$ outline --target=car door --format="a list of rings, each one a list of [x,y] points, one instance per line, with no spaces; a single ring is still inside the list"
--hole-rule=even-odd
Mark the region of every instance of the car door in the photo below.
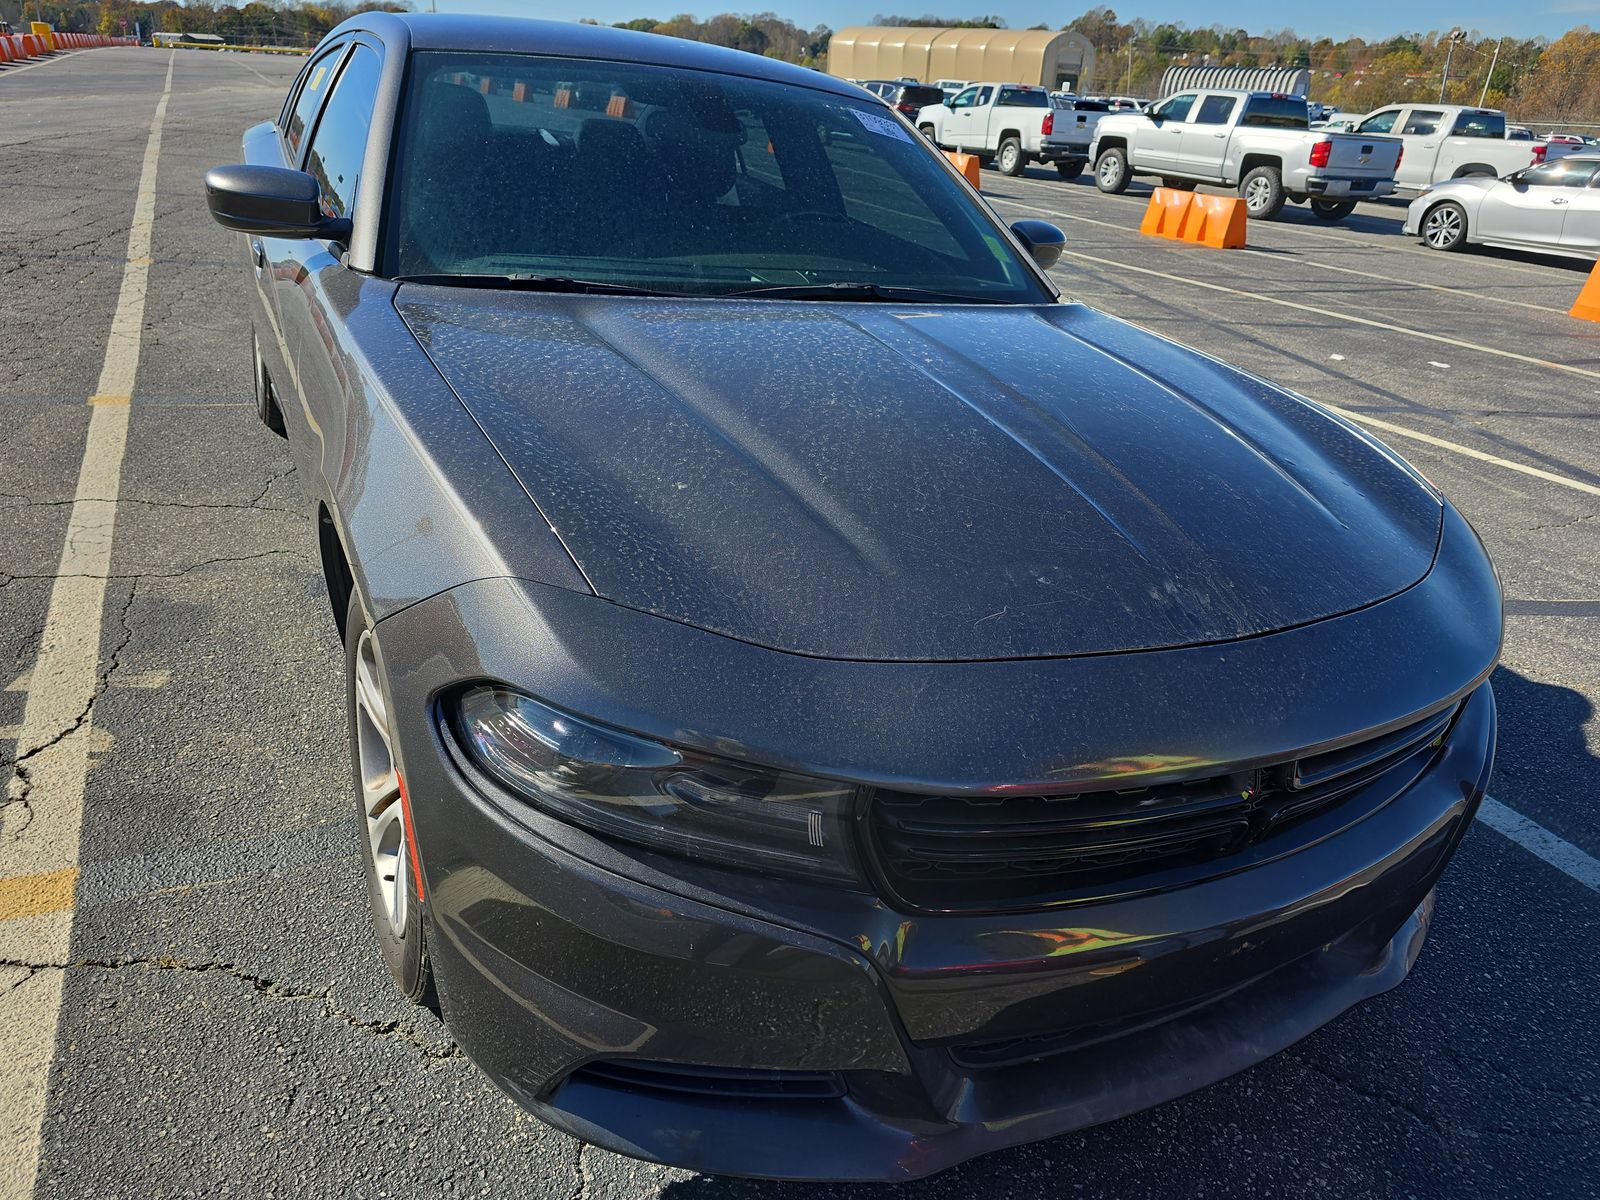
[[[1562,159],[1525,169],[1493,185],[1479,206],[1477,235],[1484,239],[1554,247],[1561,244],[1568,213],[1574,198],[1584,194],[1594,173],[1593,161]]]
[[[1187,127],[1187,118],[1197,98],[1197,93],[1190,92],[1173,96],[1162,102],[1150,111],[1147,124],[1138,130],[1136,136],[1136,166],[1142,170],[1178,173],[1182,170],[1182,140]]]
[[[1442,109],[1421,106],[1412,106],[1405,109],[1395,128],[1403,141],[1404,149],[1400,166],[1396,173],[1396,183],[1403,187],[1419,189],[1433,182],[1435,168],[1446,133],[1444,128],[1446,115]]]
[[[1186,173],[1196,178],[1222,180],[1228,138],[1239,101],[1239,97],[1223,94],[1204,94],[1191,111],[1190,118],[1183,131],[1180,147],[1181,166]]]
[[[283,407],[296,410],[300,405],[295,363],[285,331],[285,310],[296,302],[300,262],[296,252],[304,247],[297,240],[255,236],[248,239],[248,250],[261,298],[261,306],[271,330],[258,331],[262,354]],[[328,95],[350,42],[343,38],[310,61],[297,78],[282,109],[275,130],[264,143],[247,143],[247,161],[298,168],[304,153],[306,136]]]
[[[347,376],[343,326],[363,278],[343,265],[344,245],[317,239],[302,239],[291,243],[292,285],[282,293],[285,336],[297,366],[300,413],[309,437],[290,439],[319,453],[320,461],[312,464],[332,478],[339,474],[345,439],[341,407],[355,382]],[[364,155],[382,71],[382,51],[377,45],[358,39],[350,47],[331,86],[331,90],[301,148],[299,167],[318,180],[323,214],[330,217],[354,218]]]
[[[945,129],[949,131],[946,141],[959,149],[981,150],[986,148],[987,123],[994,90],[992,86],[975,86],[959,94],[952,103],[951,116],[946,120]],[[962,104],[963,98],[967,98],[966,104]]]
[[[1565,215],[1560,243],[1563,248],[1581,251],[1591,255],[1600,254],[1600,164],[1589,158],[1590,165],[1597,168],[1584,189],[1572,191]]]

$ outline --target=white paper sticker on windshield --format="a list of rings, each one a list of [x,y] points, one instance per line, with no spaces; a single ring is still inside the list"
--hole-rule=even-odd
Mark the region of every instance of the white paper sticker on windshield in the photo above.
[[[872,132],[907,142],[912,140],[903,127],[893,119],[852,107],[851,112],[866,129]]]

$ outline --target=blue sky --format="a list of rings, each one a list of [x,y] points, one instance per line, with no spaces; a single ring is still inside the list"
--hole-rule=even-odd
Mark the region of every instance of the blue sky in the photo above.
[[[1600,27],[1600,0],[1532,0],[1527,9],[1501,0],[1461,0],[1434,11],[1379,0],[1346,0],[1342,3],[1297,8],[1277,0],[1236,0],[1204,8],[1177,0],[1145,0],[1123,3],[1109,2],[1124,21],[1141,18],[1200,26],[1220,23],[1257,33],[1289,26],[1308,36],[1359,36],[1371,39],[1413,29],[1424,31],[1456,25],[1491,36],[1554,37],[1579,24]],[[645,15],[665,19],[683,10],[702,18],[726,11],[740,12],[770,10],[805,27],[823,23],[833,28],[868,23],[876,11],[918,15],[928,12],[951,16],[997,13],[1015,28],[1045,22],[1056,28],[1091,5],[1063,5],[1037,0],[976,0],[969,4],[892,3],[887,0],[729,0],[725,4],[698,0],[572,0],[559,6],[522,0],[435,0],[440,11],[472,11],[572,19],[588,16],[608,23]],[[426,11],[431,0],[412,0],[416,7]]]

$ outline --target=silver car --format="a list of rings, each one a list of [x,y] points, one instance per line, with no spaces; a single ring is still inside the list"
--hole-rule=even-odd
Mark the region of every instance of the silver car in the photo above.
[[[1409,206],[1404,232],[1421,238],[1430,249],[1458,250],[1470,243],[1538,251],[1594,260],[1600,252],[1600,153],[1588,152],[1525,168],[1503,178],[1469,177],[1443,182],[1423,191]]]

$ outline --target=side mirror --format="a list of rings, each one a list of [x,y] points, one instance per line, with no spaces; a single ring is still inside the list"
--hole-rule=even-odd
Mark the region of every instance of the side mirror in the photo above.
[[[206,198],[211,215],[223,227],[244,233],[283,238],[347,241],[352,225],[348,219],[327,217],[321,212],[319,183],[311,174],[290,169],[257,165],[234,165],[214,168],[205,177]]]
[[[1051,223],[1035,219],[1024,219],[1014,222],[1010,227],[1012,232],[1022,243],[1036,263],[1043,269],[1048,269],[1056,264],[1061,256],[1065,243],[1065,238],[1061,229]]]

